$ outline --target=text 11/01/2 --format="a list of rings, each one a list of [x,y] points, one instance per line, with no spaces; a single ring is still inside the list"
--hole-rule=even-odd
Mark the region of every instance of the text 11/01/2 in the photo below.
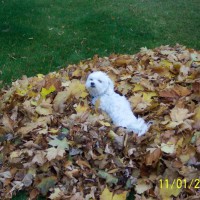
[[[200,189],[200,179],[196,178],[198,179],[193,179],[189,181],[185,180],[187,179],[176,178],[178,179],[174,179],[171,183],[169,180],[170,179],[160,179],[159,181],[159,185],[160,189],[164,188],[168,189],[179,188],[177,189],[184,188],[189,188]]]

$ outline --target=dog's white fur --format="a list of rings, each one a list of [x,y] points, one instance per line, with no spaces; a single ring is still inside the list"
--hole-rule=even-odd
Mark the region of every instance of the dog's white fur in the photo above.
[[[141,118],[136,118],[131,109],[130,103],[128,101],[125,97],[126,96],[121,96],[118,94],[114,92],[114,85],[112,81],[107,75],[106,73],[99,71],[98,71],[91,73],[88,77],[86,83],[86,87],[92,97],[92,104],[95,105],[96,100],[100,98],[100,109],[101,109],[109,115],[115,125],[127,128],[128,131],[132,131],[140,136],[146,133],[150,125],[151,124],[145,123],[145,121]]]

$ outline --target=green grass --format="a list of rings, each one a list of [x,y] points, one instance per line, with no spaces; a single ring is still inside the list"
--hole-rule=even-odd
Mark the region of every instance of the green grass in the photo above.
[[[77,63],[81,60],[91,57],[95,54],[102,56],[106,56],[112,53],[133,54],[137,52],[143,46],[150,48],[168,44],[172,45],[179,43],[192,48],[200,49],[200,0],[167,0],[163,1],[159,0],[94,0],[23,0],[2,0],[0,3],[0,74],[3,85],[8,84],[24,75],[32,76],[39,73],[46,73],[57,70],[61,67],[64,67],[71,63]],[[19,194],[16,200],[27,198],[23,192],[21,198]]]
[[[46,73],[57,70],[60,66],[64,67],[71,63],[76,63],[83,59],[91,57],[95,54],[105,56],[113,53],[133,54],[139,51],[140,47],[146,46],[152,48],[162,45],[179,43],[193,48],[200,49],[200,0],[167,0],[163,1],[157,0],[112,0],[108,1],[104,0],[70,0],[66,1],[60,0],[28,0],[24,1],[18,0],[2,0],[0,4],[0,74],[3,84],[10,83],[25,74],[29,76],[32,76],[38,73]]]

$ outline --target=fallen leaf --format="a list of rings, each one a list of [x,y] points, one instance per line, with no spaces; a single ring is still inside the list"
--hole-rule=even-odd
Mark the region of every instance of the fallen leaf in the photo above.
[[[54,200],[58,200],[62,198],[63,194],[63,192],[58,188],[54,188],[54,192],[50,194],[52,195],[49,196],[50,199]]]
[[[175,145],[173,144],[169,144],[161,143],[161,151],[165,153],[171,154],[175,153]]]
[[[63,157],[65,152],[65,150],[53,147],[50,148],[49,147],[46,151],[47,153],[46,157],[48,160],[49,161],[53,160],[54,159],[58,156]]]
[[[125,191],[119,194],[113,194],[112,191],[111,193],[107,187],[103,190],[103,191],[101,195],[100,196],[100,200],[126,200],[127,195],[127,191]]]
[[[141,179],[140,178],[137,182],[135,189],[138,194],[143,194],[143,193],[151,188],[151,185],[150,184],[145,182],[145,181]]]
[[[177,186],[172,183],[171,184],[167,184],[166,181],[163,181],[163,184],[159,190],[160,195],[162,199],[171,200],[171,196],[178,197],[178,196],[182,190],[182,189],[177,187]]]
[[[53,137],[53,139],[49,141],[49,145],[54,146],[52,147],[57,147],[59,149],[63,150],[67,149],[68,150],[69,149],[69,145],[67,141],[66,137],[61,140],[56,137],[58,136],[51,136],[52,139]]]
[[[109,191],[110,190],[106,187],[103,191],[101,195],[100,196],[100,200],[112,200],[113,198],[113,193]]]
[[[193,120],[194,118],[194,122],[193,127],[198,130],[200,130],[200,106],[196,108],[194,112],[195,114]]]
[[[46,98],[46,96],[55,91],[56,91],[56,87],[55,89],[54,85],[51,85],[48,89],[44,88],[43,87],[40,93],[43,98]]]
[[[49,189],[54,187],[56,183],[57,179],[55,176],[50,176],[52,177],[43,178],[40,183],[36,186],[40,191],[42,194],[42,195],[46,195],[48,193]]]
[[[119,179],[110,174],[102,170],[99,170],[98,174],[97,175],[101,178],[102,178],[106,180],[106,183],[111,184],[117,184],[118,180]]]

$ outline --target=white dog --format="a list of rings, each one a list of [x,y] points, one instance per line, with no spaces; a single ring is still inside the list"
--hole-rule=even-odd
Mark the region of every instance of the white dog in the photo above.
[[[87,79],[86,83],[86,87],[92,97],[92,104],[95,105],[96,100],[100,98],[100,109],[101,109],[107,113],[110,117],[115,125],[127,128],[128,131],[132,131],[136,133],[140,136],[146,133],[150,126],[150,123],[145,123],[145,121],[141,118],[136,118],[131,109],[130,103],[128,101],[124,96],[120,96],[120,95],[114,92],[114,85],[112,81],[107,75],[106,73],[99,71],[90,74]]]

